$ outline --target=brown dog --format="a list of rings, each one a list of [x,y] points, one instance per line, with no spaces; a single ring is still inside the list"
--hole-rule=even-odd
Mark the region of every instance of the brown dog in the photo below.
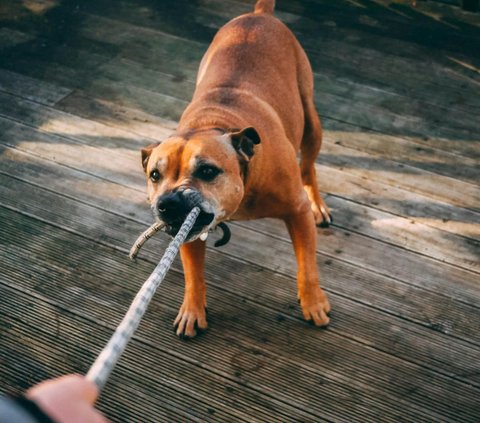
[[[316,259],[316,225],[328,225],[330,219],[329,210],[320,196],[317,184],[314,163],[321,146],[322,134],[321,125],[313,102],[313,80],[311,68],[305,53],[291,31],[273,16],[274,0],[259,0],[255,7],[255,12],[238,17],[220,29],[202,60],[192,101],[183,113],[176,133],[162,143],[142,149],[142,160],[147,179],[149,199],[157,219],[167,224],[167,232],[174,236],[190,210],[198,204],[202,211],[181,251],[186,283],[184,300],[174,324],[179,336],[194,337],[197,329],[206,329],[206,289],[204,275],[205,242],[198,238],[223,221],[275,217],[285,221],[293,243],[298,265],[298,294],[304,317],[318,326],[328,325],[330,306],[326,295],[320,287]],[[300,151],[300,166],[295,154]]]

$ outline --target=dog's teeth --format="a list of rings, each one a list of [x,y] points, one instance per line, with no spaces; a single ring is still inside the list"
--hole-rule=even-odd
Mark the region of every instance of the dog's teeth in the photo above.
[[[200,235],[200,239],[203,241],[207,241],[206,240],[209,234],[208,232],[209,231],[205,232]]]

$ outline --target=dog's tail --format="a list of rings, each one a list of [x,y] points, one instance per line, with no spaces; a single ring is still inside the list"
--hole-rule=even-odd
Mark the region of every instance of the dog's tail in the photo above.
[[[258,0],[255,6],[255,8],[254,12],[257,13],[264,13],[273,14],[273,13],[275,6],[275,0]]]

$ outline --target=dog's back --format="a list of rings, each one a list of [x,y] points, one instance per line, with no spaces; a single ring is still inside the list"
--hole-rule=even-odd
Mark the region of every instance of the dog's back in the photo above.
[[[273,1],[262,0],[256,3],[255,12],[237,17],[220,29],[203,58],[198,72],[197,85],[189,112],[198,100],[204,105],[205,101],[221,104],[222,108],[234,107],[236,115],[241,107],[251,108],[252,96],[277,115],[290,142],[298,149],[304,128],[304,115],[299,86],[299,70],[309,66],[306,56],[291,31],[280,21],[271,15],[274,5]]]

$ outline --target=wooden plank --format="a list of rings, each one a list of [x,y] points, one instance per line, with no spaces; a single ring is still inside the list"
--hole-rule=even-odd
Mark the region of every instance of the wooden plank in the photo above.
[[[468,157],[479,158],[479,151],[477,141],[478,128],[475,121],[470,120],[469,127],[463,128],[459,126],[460,122],[452,119],[447,127],[440,123],[442,114],[446,114],[446,110],[438,110],[436,119],[430,120],[414,105],[419,114],[413,115],[406,113],[401,115],[383,108],[360,101],[353,101],[323,92],[317,91],[315,97],[318,104],[320,116],[325,116],[368,129],[414,141],[422,146],[439,149]],[[421,108],[431,108],[423,104]],[[408,108],[407,101],[402,105]]]
[[[63,105],[68,105],[70,94],[75,98],[76,103],[85,104],[84,106],[96,119],[87,121],[78,118],[73,114],[59,114],[48,108],[37,108],[35,125],[43,126],[44,130],[62,132],[66,130],[72,130],[72,122],[78,127],[77,131],[83,135],[94,133],[99,137],[115,139],[128,138],[132,141],[138,141],[138,145],[142,146],[159,138],[167,137],[176,126],[175,122],[144,113],[136,109],[123,108],[119,105],[82,95],[81,91],[67,88],[22,75],[18,73],[0,69],[0,92],[7,93],[45,105],[52,106],[61,100]],[[22,103],[20,99],[10,99],[9,105],[18,109],[17,104],[28,105],[28,103]],[[34,124],[32,120],[23,112],[25,121]],[[35,106],[30,107],[32,114]],[[76,134],[67,132],[71,137]],[[69,124],[63,124],[68,120]],[[95,122],[99,121],[100,125]]]
[[[273,380],[275,395],[279,400],[286,401],[295,390],[297,397],[293,396],[298,405],[306,405],[313,414],[320,406],[325,414],[329,407],[326,400],[325,403],[311,402],[307,389],[309,384],[317,384],[318,371],[329,365],[329,370],[321,376],[328,381],[332,393],[337,393],[335,384],[341,385],[345,377],[352,378],[351,382],[362,388],[362,396],[353,401],[354,411],[347,408],[340,412],[351,412],[366,411],[362,405],[372,402],[372,408],[367,417],[373,413],[378,413],[378,403],[373,395],[375,387],[385,386],[388,394],[393,394],[398,388],[411,390],[414,386],[423,395],[430,391],[435,392],[435,396],[421,400],[421,396],[414,392],[409,392],[407,403],[397,397],[394,401],[400,401],[401,412],[405,413],[405,407],[411,398],[416,404],[426,402],[424,409],[408,404],[409,413],[426,413],[430,416],[434,415],[453,416],[467,421],[472,417],[469,407],[470,402],[475,398],[475,390],[465,384],[460,384],[450,379],[444,378],[438,374],[434,375],[424,369],[420,372],[413,365],[369,349],[362,351],[345,345],[344,338],[337,336],[331,331],[323,332],[306,330],[311,333],[309,338],[295,330],[298,326],[295,321],[288,318],[279,322],[274,318],[275,314],[263,309],[245,302],[237,318],[231,314],[231,307],[238,308],[238,294],[229,295],[221,292],[218,299],[214,294],[215,303],[224,299],[229,301],[227,310],[219,305],[221,311],[212,315],[216,330],[208,335],[208,343],[179,344],[178,355],[191,350],[197,350],[196,357],[203,356],[207,363],[206,368],[213,367],[219,368],[226,366],[224,373],[234,376],[246,386],[253,388],[257,385],[259,390],[267,388]],[[75,273],[80,272],[85,278],[82,284],[83,290],[80,294],[84,300],[82,306],[83,310],[90,309],[90,304],[96,308],[117,314],[119,306],[115,304],[116,301],[127,302],[130,295],[120,295],[115,292],[105,308],[105,301],[100,302],[95,298],[99,295],[95,294],[92,302],[88,293],[91,289],[98,293],[98,281],[106,277],[110,280],[113,276],[113,283],[106,280],[100,285],[108,288],[109,293],[114,288],[134,290],[134,287],[128,288],[128,284],[121,283],[115,275],[111,275],[111,269],[112,265],[125,276],[133,271],[135,275],[148,273],[150,266],[141,271],[139,267],[124,266],[121,259],[112,264],[112,252],[107,250],[103,254],[101,247],[93,252],[91,248],[79,245],[72,249],[72,253],[62,259],[63,266],[71,264],[72,270],[61,280],[65,287],[70,285],[69,279],[73,281],[74,286],[78,286],[78,277]],[[156,340],[157,349],[167,341],[167,350],[171,351],[170,332],[165,339],[164,331],[158,331],[158,323],[164,321],[165,313],[170,316],[175,310],[169,310],[170,298],[179,297],[180,283],[165,283],[160,294],[162,299],[161,305],[150,309],[150,314],[144,322],[142,331],[139,335],[143,343],[150,344],[152,339]],[[29,225],[22,223],[22,231],[26,232],[27,238],[30,230],[35,231],[35,240],[41,242],[39,250],[32,244],[32,250],[36,253],[30,255],[34,260],[43,256],[55,261],[63,242],[55,231],[38,231],[38,222],[33,222]],[[340,363],[342,367],[356,362],[366,355],[368,359],[364,364],[368,367],[359,366],[362,370],[360,374],[355,375],[348,372],[336,374],[338,368],[329,360],[327,355],[323,355],[329,351],[334,352],[330,349],[335,347],[335,362]],[[449,387],[445,395],[455,396],[461,393],[460,404],[455,403],[457,407],[463,406],[462,410],[456,414],[457,410],[451,409],[450,404],[437,404],[437,408],[433,408],[432,402],[441,401],[437,395],[442,396],[441,390],[436,392],[447,382]],[[43,286],[57,298],[66,295],[67,301],[62,307],[71,311],[78,309],[80,305],[72,305],[73,300],[70,292],[62,293],[62,289],[51,290],[45,285]],[[398,413],[397,406],[393,406],[394,398],[379,393],[387,403],[383,403],[384,413]],[[265,341],[252,351],[252,328],[256,334],[255,339],[260,339],[267,333],[271,335],[270,341]],[[21,316],[23,321],[37,322],[33,313],[23,313],[10,310],[10,314]],[[254,372],[244,367],[259,361],[259,354],[270,364],[256,368]],[[391,376],[382,377],[384,369],[389,373],[394,372],[399,378],[401,373],[406,372],[398,381],[398,385],[391,384]],[[48,250],[41,246],[46,244],[42,234],[54,234],[54,243],[50,243]],[[363,374],[373,364],[379,372],[374,375]],[[253,326],[246,329],[245,333],[243,317],[252,320]],[[242,351],[242,357],[232,358],[238,356],[237,348],[243,345],[247,347],[247,351]],[[221,356],[215,353],[216,349],[215,344],[223,345]],[[235,329],[235,337],[222,335],[233,328]],[[321,361],[313,360],[311,354],[315,356],[319,354],[325,358]],[[76,241],[72,240],[71,235],[67,235],[67,243],[76,245]],[[95,263],[107,259],[107,267]],[[9,219],[9,226],[14,225],[18,219]],[[294,379],[287,381],[288,374],[295,375]],[[225,348],[225,342],[229,342],[233,348]],[[38,279],[44,281],[44,277],[39,272]],[[402,383],[404,376],[408,382],[408,386]],[[353,361],[347,357],[352,354],[356,357]],[[282,375],[273,376],[283,368]],[[297,364],[288,364],[293,358]],[[46,277],[53,283],[57,283],[50,277]],[[169,293],[172,288],[177,294]],[[251,346],[243,344],[249,341]],[[298,347],[292,350],[292,344]],[[152,337],[152,329],[156,335]],[[304,389],[300,389],[302,385],[306,385]],[[432,385],[432,378],[436,382]],[[50,318],[45,321],[55,320]],[[20,238],[18,242],[23,243]],[[73,340],[76,336],[72,334]],[[265,329],[260,329],[265,325]],[[24,280],[23,276],[20,281]]]
[[[347,292],[358,287],[363,293],[354,292],[357,299],[363,298],[367,304],[375,295],[371,281],[373,276],[363,278],[352,276],[364,269],[379,275],[385,275],[394,281],[404,283],[406,291],[398,298],[398,313],[402,316],[402,305],[405,299],[410,297],[408,291],[412,286],[422,288],[432,293],[441,294],[450,299],[456,299],[474,306],[478,305],[478,277],[476,273],[466,272],[458,268],[411,252],[392,245],[385,246],[382,242],[334,226],[333,230],[321,230],[319,234],[317,250],[319,254],[318,262],[321,266],[321,272],[325,283],[329,285],[330,289],[343,291],[344,287],[339,285],[344,279],[348,286],[344,286]],[[242,229],[234,230],[233,236],[235,240],[247,228],[266,237],[270,236],[276,239],[288,239],[282,223],[274,220],[259,220],[251,222],[238,224]],[[347,263],[353,266],[351,270],[352,279],[344,273],[340,276],[329,276],[338,263]],[[395,283],[380,296],[393,299],[395,291],[400,287]],[[418,317],[418,313],[414,312],[410,318]],[[384,287],[391,286],[385,280]],[[421,294],[417,301],[423,301]],[[441,313],[436,313],[437,318],[440,318]],[[378,307],[384,308],[377,302]],[[268,242],[265,238],[262,242]],[[329,280],[335,281],[330,284]],[[460,285],[462,289],[457,290]]]
[[[101,178],[109,179],[113,182],[135,188],[139,187],[144,181],[144,176],[138,172],[138,153],[125,150],[115,152],[111,158],[109,157],[112,149],[108,147],[94,146],[84,144],[70,138],[47,133],[37,132],[26,126],[0,118],[1,122],[6,124],[1,127],[6,131],[0,136],[5,145],[15,146],[22,150],[31,152],[38,156],[75,168],[80,167],[83,172],[94,174]],[[14,133],[23,138],[23,142],[13,137]]]
[[[72,89],[80,88],[96,98],[110,102],[114,102],[118,107],[139,109],[139,114],[146,112],[168,120],[177,120],[187,105],[187,102],[164,94],[143,89],[134,86],[94,77],[94,71],[73,69],[65,65],[46,60],[30,58],[20,58],[14,60],[10,60],[4,64],[4,68],[23,74]]]
[[[478,260],[480,248],[478,240],[459,237],[451,233],[441,231],[410,219],[392,215],[354,203],[349,203],[332,195],[328,200],[330,206],[336,213],[336,225],[383,241],[432,258],[477,272],[480,270],[480,264]]]
[[[400,188],[404,190],[409,191],[459,207],[477,210],[480,198],[480,189],[478,184],[464,182],[453,178],[422,170],[396,159],[384,159],[356,149],[344,148],[337,140],[335,133],[331,135],[328,131],[324,134],[327,141],[322,146],[322,150],[317,160],[318,162],[359,177],[365,180]]]
[[[473,239],[480,237],[480,216],[478,212],[465,209],[442,201],[437,200],[386,184],[382,183],[380,178],[373,180],[363,175],[356,176],[346,173],[344,169],[337,169],[326,166],[317,166],[318,183],[322,186],[322,191],[341,198],[350,200],[356,203],[403,217],[411,221]],[[344,213],[342,208],[335,210],[335,215]]]
[[[167,135],[162,135],[164,130],[170,130],[170,134],[177,126],[177,122],[159,117],[136,108],[132,108],[118,102],[115,102],[99,98],[80,90],[76,91],[57,105],[55,109],[96,122],[100,122],[134,132],[145,137],[154,139],[158,142],[164,139]]]
[[[134,120],[122,121],[122,116],[117,116],[114,125],[104,119],[100,118],[100,122],[88,120],[69,113],[59,112],[52,108],[39,105],[18,97],[4,94],[0,92],[0,115],[40,130],[41,132],[63,135],[84,145],[86,140],[91,139],[90,143],[105,147],[115,148],[119,150],[125,149],[130,150],[135,149],[139,150],[143,147],[154,142],[158,139],[165,138],[171,134],[172,130],[163,126],[155,125],[155,139],[138,134],[137,126],[143,126],[141,121],[136,126]],[[98,107],[91,112],[98,112]]]
[[[478,37],[478,33],[475,32],[475,27],[480,27],[480,20],[477,15],[470,13],[466,13],[458,7],[451,7],[450,5],[459,6],[462,1],[456,0],[439,0],[441,1],[425,2],[420,2],[415,5],[415,11],[417,12],[424,13],[432,17],[432,20],[443,20],[450,23],[458,29],[460,30],[464,30],[464,34],[467,34],[473,37]],[[404,5],[411,6],[411,2],[407,0],[399,0],[395,2]],[[385,4],[389,4],[389,0],[379,0],[380,3]],[[449,5],[443,4],[440,3],[449,3]]]
[[[30,41],[36,37],[31,34],[26,34],[26,33],[8,28],[2,27],[0,30],[0,48],[1,50],[9,48],[13,48],[17,45]]]
[[[324,130],[324,143],[332,143],[361,151],[383,160],[396,161],[408,166],[429,171],[433,173],[447,176],[472,183],[477,183],[479,178],[477,160],[450,152],[430,147],[396,136],[390,135],[345,123],[336,119],[323,118],[322,122]]]
[[[60,87],[50,83],[41,81],[21,75],[17,73],[1,70],[0,73],[0,91],[19,96],[46,105],[53,105],[71,93],[71,89]]]
[[[19,23],[19,28],[12,31],[22,35],[26,38],[30,38],[28,42],[21,43],[12,48],[1,50],[2,62],[2,67],[6,65],[10,62],[27,58],[34,60],[41,60],[50,59],[52,63],[68,63],[71,68],[80,71],[85,71],[92,72],[102,63],[116,56],[116,50],[114,45],[106,45],[100,40],[90,39],[88,51],[81,49],[71,33],[66,37],[71,37],[68,43],[65,40],[59,27],[52,28],[51,23],[40,19],[38,22],[46,24],[44,28],[39,29],[34,24],[32,28],[25,22]],[[68,19],[75,15],[75,11],[71,14],[64,15]],[[77,29],[71,26],[70,30],[74,31]],[[97,50],[102,53],[98,55]],[[86,39],[82,41],[86,44]],[[67,48],[71,46],[74,48]]]
[[[371,304],[373,294],[371,289],[372,273],[390,276],[381,283],[386,287],[387,296],[390,303],[394,298],[398,303],[397,312],[402,314],[405,309],[404,300],[406,296],[419,301],[420,309],[425,302],[423,294],[408,295],[408,291],[418,287],[444,296],[449,300],[456,299],[464,303],[478,306],[478,275],[444,264],[440,266],[437,261],[412,253],[394,246],[385,247],[382,242],[345,230],[337,228],[333,230],[321,230],[318,249],[323,275],[328,280],[345,281],[345,284],[336,282],[331,287],[346,296],[353,287],[359,287],[354,296],[359,300]],[[52,163],[27,153],[0,146],[3,173],[39,187],[46,187],[61,195],[121,216],[121,221],[132,219],[141,225],[148,225],[151,220],[151,216],[144,199],[144,191],[125,187],[91,175]],[[261,220],[247,224],[254,230],[280,237],[286,236],[283,224],[274,220]],[[462,309],[462,307],[443,304],[444,299],[432,299],[432,304],[439,304],[438,313],[421,313],[428,318],[425,323],[437,321],[444,309]],[[77,230],[82,233],[92,230],[100,224],[100,228],[109,228],[112,224],[89,222]],[[113,229],[108,232],[108,239],[115,241],[124,229]],[[361,268],[369,270],[363,279],[351,279],[352,275],[357,274]],[[353,265],[344,271],[337,267],[337,262]],[[469,329],[469,325],[457,324],[455,330]],[[134,239],[136,234],[132,234],[132,238],[124,241],[126,249]],[[407,284],[402,291],[398,285],[399,280]],[[64,180],[75,180],[75,184],[65,184]],[[414,308],[410,318],[415,318],[418,314]],[[219,250],[213,249],[210,254],[216,255]],[[235,241],[237,230],[243,231],[240,226],[234,233]]]
[[[291,10],[290,6],[296,7],[290,1],[281,3],[281,8],[298,14],[318,22],[324,22],[335,29],[339,39],[344,39],[353,44],[372,46],[389,54],[401,51],[405,54],[418,56],[419,50],[423,52],[430,51],[430,56],[437,57],[445,57],[451,54],[478,60],[478,52],[475,48],[475,43],[479,37],[475,28],[465,24],[465,18],[454,20],[447,18],[443,19],[439,16],[425,16],[418,12],[410,3],[407,7],[396,2],[376,1],[357,7],[359,3],[354,1],[344,1],[342,6],[334,5],[327,1],[321,3],[317,0],[313,0],[305,9],[303,1],[297,2],[297,11]],[[425,31],[436,36],[429,37],[421,36]],[[348,3],[355,8],[347,8]],[[309,25],[304,25],[308,28],[316,28]],[[326,21],[326,16],[331,19]]]

